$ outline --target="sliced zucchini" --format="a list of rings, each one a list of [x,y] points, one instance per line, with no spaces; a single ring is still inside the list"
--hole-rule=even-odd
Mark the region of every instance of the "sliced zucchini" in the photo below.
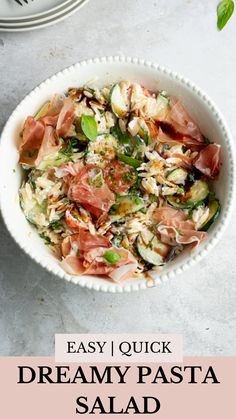
[[[54,154],[49,155],[44,158],[39,164],[37,167],[38,170],[45,170],[49,168],[52,168],[61,166],[61,165],[70,161],[74,162],[75,161],[80,158],[84,156],[84,152],[73,153],[71,156],[63,153],[64,152],[59,151]]]
[[[204,201],[207,197],[209,193],[209,190],[208,185],[205,181],[201,180],[197,180],[191,187],[189,191],[186,195],[187,204],[188,202],[192,207],[195,206],[202,201]]]
[[[116,202],[112,207],[110,211],[111,217],[113,221],[117,220],[127,215],[128,214],[134,213],[142,209],[145,205],[143,199],[137,196],[133,195],[124,195],[126,196],[121,196],[117,197]]]
[[[136,116],[131,118],[129,123],[128,126],[128,130],[132,137],[135,137],[137,134],[146,144],[150,144],[151,140],[150,130],[149,130],[148,126],[143,118],[137,117]]]
[[[199,230],[206,231],[207,231],[212,224],[216,219],[219,216],[221,207],[220,204],[220,202],[218,200],[214,200],[210,202],[208,206],[209,208],[209,214],[205,222],[200,226]]]
[[[144,120],[140,119],[139,124],[139,128],[138,135],[144,140],[146,144],[150,144],[151,142],[151,137],[149,129],[147,125]]]
[[[169,106],[169,98],[162,92],[163,93],[159,93],[158,97],[157,95],[156,106],[157,104],[156,109],[155,117],[160,120],[164,118],[168,110]]]
[[[197,180],[185,195],[186,196],[169,196],[167,199],[168,203],[174,207],[180,209],[187,209],[192,208],[197,206],[208,197],[209,191],[208,185],[205,181],[201,180]]]
[[[118,118],[122,118],[125,117],[128,111],[128,98],[127,94],[124,89],[121,89],[121,85],[118,83],[113,86],[113,87],[111,91],[110,101],[111,103],[111,107],[113,112]]]
[[[142,236],[142,234],[139,235],[137,241],[137,248],[140,255],[145,261],[153,265],[158,266],[163,265],[168,255],[170,250],[169,246],[163,244],[150,230],[146,230],[148,231],[145,231],[145,236],[147,236],[149,241],[147,242],[145,237],[145,242]]]
[[[180,196],[168,196],[167,198],[167,202],[172,206],[175,208],[180,209],[189,209],[193,207],[192,203],[187,201]]]
[[[20,189],[19,194],[20,205],[24,213],[26,218],[29,222],[33,224],[38,225],[38,220],[40,216],[40,214],[46,214],[47,206],[47,200],[44,200],[40,205],[37,201],[34,194],[33,193],[31,197],[27,194],[25,187],[24,187]]]
[[[180,184],[181,185],[185,184],[186,178],[187,180],[188,173],[185,169],[181,168],[176,168],[169,173],[167,177],[167,180],[172,182],[178,185]]]
[[[45,116],[49,108],[50,102],[51,101],[47,101],[38,111],[35,116],[34,119],[37,120],[42,117]]]
[[[26,164],[24,163],[20,163],[23,169],[25,170],[29,170],[33,168],[33,165]]]

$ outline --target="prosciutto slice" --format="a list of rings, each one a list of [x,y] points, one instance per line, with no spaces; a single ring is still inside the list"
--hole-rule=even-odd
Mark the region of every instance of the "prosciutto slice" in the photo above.
[[[166,244],[170,245],[183,244],[193,244],[193,246],[197,246],[201,242],[207,237],[207,233],[201,231],[197,231],[195,227],[195,223],[191,220],[187,219],[187,217],[183,211],[174,209],[169,207],[161,207],[156,210],[154,214],[154,219],[158,224],[157,229],[161,236],[161,241]]]
[[[58,117],[63,107],[64,102],[65,98],[63,96],[59,95],[55,94],[57,95],[54,95],[47,108],[46,112],[43,116],[39,118],[39,121],[43,122],[44,125],[50,125],[54,127],[55,128],[57,124]]]
[[[129,251],[122,248],[113,248],[106,237],[98,235],[91,235],[88,231],[81,229],[79,233],[69,236],[62,241],[62,253],[64,257],[61,263],[62,266],[65,271],[72,275],[80,275],[84,274],[91,275],[106,275],[118,283],[133,275],[137,267],[137,261]],[[103,256],[108,249],[113,251],[120,255],[120,260],[115,264],[111,264],[106,262]]]
[[[83,274],[84,273],[84,269],[82,261],[76,256],[72,256],[68,255],[68,256],[64,258],[61,262],[61,266],[64,271],[71,275],[75,275],[79,276]]]
[[[60,150],[61,146],[59,143],[58,138],[53,127],[49,126],[45,126],[44,134],[42,142],[36,159],[34,163],[36,168],[37,168],[44,158],[50,155],[55,153]]]
[[[55,95],[50,103],[49,107],[45,115],[39,119],[45,126],[49,125],[55,127],[56,131],[59,136],[66,136],[70,130],[73,124],[75,118],[74,109],[74,102],[69,98],[64,98],[58,95]]]
[[[197,159],[194,164],[196,168],[204,174],[209,177],[214,178],[219,174],[220,168],[220,160],[221,146],[218,144],[210,144],[205,147],[205,148],[201,150]]]
[[[79,250],[80,256],[92,249],[99,247],[107,248],[111,246],[109,240],[105,236],[97,235],[93,235],[87,230],[81,228],[78,234],[74,234],[67,237],[62,241],[62,253],[65,258],[68,254],[76,256]]]
[[[128,252],[128,256],[127,263],[117,267],[117,268],[111,271],[108,275],[113,281],[117,283],[121,283],[130,278],[133,276],[137,268],[137,262],[130,252]]]
[[[180,167],[186,168],[187,169],[191,169],[193,165],[193,159],[190,157],[180,153],[176,153],[171,156],[173,158],[179,159],[179,161],[176,165]]]
[[[164,132],[160,126],[159,128],[158,139],[159,143],[164,143],[169,145],[172,146],[176,144],[180,144],[184,145],[194,151],[198,151],[204,147],[204,142],[201,142],[193,138],[189,137],[185,135],[178,135],[174,134],[172,135],[169,133]]]
[[[57,152],[61,147],[58,140],[57,134],[52,126],[45,126],[41,120],[36,121],[33,117],[27,117],[23,130],[23,139],[22,143],[20,147],[20,163],[23,164],[29,164],[27,165],[38,167],[42,160],[46,157]]]
[[[23,138],[20,147],[20,163],[32,166],[36,163],[36,167],[43,159],[45,157],[59,150],[60,149],[58,140],[58,136],[66,136],[70,130],[73,124],[75,116],[74,113],[74,104],[72,100],[68,98],[63,98],[56,95],[50,103],[45,115],[37,120],[34,117],[30,116],[26,119],[23,129]]]
[[[179,100],[174,97],[170,97],[170,109],[167,113],[163,121],[171,126],[176,132],[181,134],[184,136],[190,137],[198,142],[203,143],[204,139],[198,126],[188,113],[185,108]]]
[[[172,220],[165,225],[162,224],[157,227],[158,231],[161,235],[161,241],[166,244],[170,245],[181,244],[191,244],[195,247],[207,237],[207,233],[200,231],[195,230],[195,226],[193,222],[189,220],[180,222],[176,222]]]
[[[68,162],[57,168],[55,168],[55,176],[58,178],[63,178],[63,179],[67,185],[70,185],[70,183],[73,177],[74,177],[84,168],[84,164],[82,160],[78,160],[78,161],[74,163],[72,162]]]
[[[85,166],[75,177],[72,181],[69,188],[68,195],[71,200],[77,203],[79,203],[87,209],[98,219],[103,213],[107,213],[111,207],[115,202],[115,196],[104,181],[103,176],[102,170],[96,167],[90,166]]]
[[[22,164],[27,164],[31,166],[34,164],[35,159],[36,159],[43,140],[45,128],[42,122],[33,120],[35,119],[31,116],[26,119],[23,130],[23,136],[19,151],[20,153],[20,158],[19,162]]]
[[[57,134],[60,136],[66,136],[70,130],[73,124],[75,118],[74,109],[74,102],[69,98],[65,98],[63,106],[58,116],[58,118],[56,128]]]
[[[43,117],[45,118],[45,116],[54,116],[58,116],[63,106],[65,98],[63,95],[56,94],[52,97],[52,101],[51,99],[46,115]]]
[[[174,219],[176,221],[182,221],[186,219],[186,217],[184,213],[183,212],[173,208],[165,206],[158,208],[155,211],[154,216],[154,220],[158,223],[162,222],[164,223],[169,222],[170,219]]]

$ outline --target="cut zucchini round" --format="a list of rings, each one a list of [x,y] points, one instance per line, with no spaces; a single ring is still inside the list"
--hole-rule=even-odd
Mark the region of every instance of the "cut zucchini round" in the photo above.
[[[40,118],[45,116],[48,110],[50,105],[50,101],[47,101],[37,112],[34,118],[36,120],[40,119]]]
[[[156,266],[160,266],[164,264],[170,250],[169,246],[166,245],[161,242],[152,232],[148,230],[148,234],[147,235],[149,239],[150,239],[148,243],[145,243],[141,234],[138,236],[137,243],[137,248],[140,255],[145,261],[151,264]]]
[[[150,131],[145,121],[141,118],[139,118],[139,128],[138,135],[144,140],[146,144],[150,144],[151,142],[151,138]]]
[[[145,206],[143,199],[137,196],[133,195],[124,195],[126,196],[121,196],[117,197],[116,202],[112,207],[110,211],[110,215],[113,221],[115,221],[129,214],[137,212]]]
[[[181,168],[176,168],[169,173],[167,177],[167,180],[172,182],[178,185],[182,185],[185,184],[186,178],[187,180],[188,173],[185,169]]]
[[[155,118],[159,120],[161,120],[165,117],[169,107],[169,98],[167,97],[162,93],[161,93],[157,96],[156,105],[156,109]]]
[[[49,168],[56,168],[61,166],[61,165],[70,161],[74,162],[83,157],[85,153],[83,152],[73,153],[71,156],[64,154],[60,150],[55,153],[50,155],[45,156],[42,160],[37,166],[38,171],[39,170],[45,170]]]
[[[34,192],[30,198],[26,190],[25,186],[24,186],[20,189],[19,193],[19,197],[20,205],[24,213],[27,220],[31,223],[37,225],[39,224],[38,221],[40,218],[41,213],[46,215],[47,207],[47,200],[44,200],[40,205],[38,202],[35,197]]]
[[[125,117],[128,111],[128,97],[121,90],[120,84],[118,83],[119,84],[115,84],[111,91],[110,99],[111,107],[113,112],[118,118],[122,118]]]
[[[128,126],[128,130],[132,137],[134,137],[139,136],[146,144],[150,144],[151,140],[151,138],[150,131],[148,126],[143,118],[139,117],[133,115],[130,120]]]
[[[181,197],[179,196],[168,196],[167,198],[167,202],[172,206],[175,208],[180,209],[189,209],[193,207],[192,203],[187,201]]]
[[[189,202],[193,208],[194,205],[195,206],[206,199],[209,193],[209,190],[208,185],[205,181],[201,180],[197,180],[191,187],[189,191],[186,195],[187,202]]]
[[[205,222],[200,226],[199,230],[203,231],[207,231],[219,215],[220,213],[221,205],[220,207],[220,203],[218,200],[214,200],[210,202],[208,206],[209,208],[209,214]]]
[[[172,206],[179,209],[188,209],[193,208],[197,206],[208,197],[209,191],[208,185],[205,181],[201,180],[197,180],[192,186],[189,190],[184,197],[180,196],[169,196],[167,199],[168,203]]]

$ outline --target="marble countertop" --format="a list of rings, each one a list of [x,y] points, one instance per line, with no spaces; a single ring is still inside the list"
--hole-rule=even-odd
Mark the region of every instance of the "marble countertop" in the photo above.
[[[63,281],[48,273],[35,263],[17,247],[0,220],[0,355],[54,355],[54,333],[156,332],[184,334],[184,355],[234,355],[236,347],[236,268],[235,259],[236,237],[236,224],[233,218],[231,224],[220,243],[202,263],[182,275],[153,289],[131,294],[106,294],[93,292]],[[216,1],[195,0],[118,0],[91,0],[88,4],[67,20],[48,28],[27,33],[0,33],[0,73],[1,77],[0,112],[0,130],[19,101],[34,87],[53,73],[78,61],[96,56],[121,54],[135,56],[165,65],[189,78],[206,90],[223,112],[234,135],[236,135],[235,101],[236,95],[235,75],[236,71],[236,15],[221,34],[216,29]]]

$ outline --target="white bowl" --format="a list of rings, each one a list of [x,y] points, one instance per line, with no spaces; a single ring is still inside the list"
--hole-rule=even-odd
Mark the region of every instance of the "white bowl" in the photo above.
[[[1,179],[0,190],[0,201],[3,218],[8,229],[12,236],[22,249],[33,259],[49,271],[60,277],[77,284],[93,289],[106,292],[117,292],[138,290],[155,285],[162,280],[166,280],[178,274],[191,267],[205,256],[221,238],[229,220],[232,206],[234,187],[234,157],[233,142],[228,128],[222,116],[207,95],[192,83],[179,75],[157,65],[138,59],[118,57],[104,57],[78,63],[62,71],[48,79],[26,96],[11,115],[1,135],[0,154]],[[138,82],[153,90],[159,88],[177,96],[183,101],[190,113],[197,122],[205,136],[222,145],[223,149],[223,167],[219,178],[215,183],[214,187],[222,205],[222,210],[220,216],[210,230],[207,241],[199,246],[195,252],[191,253],[187,249],[161,271],[156,274],[152,283],[142,279],[131,280],[121,285],[114,284],[109,280],[92,276],[85,276],[77,277],[66,274],[61,268],[58,262],[48,250],[34,228],[27,222],[19,205],[18,192],[22,179],[22,172],[18,164],[18,152],[16,146],[24,119],[30,114],[34,114],[40,106],[54,94],[64,92],[71,86],[81,86],[88,81],[97,77],[97,84],[102,85],[124,79]]]

